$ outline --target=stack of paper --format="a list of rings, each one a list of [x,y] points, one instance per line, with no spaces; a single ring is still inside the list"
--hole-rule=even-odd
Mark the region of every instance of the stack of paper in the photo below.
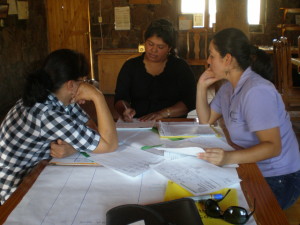
[[[161,156],[157,155],[129,146],[123,145],[118,148],[118,151],[109,153],[101,154],[92,154],[91,156],[94,161],[106,167],[127,175],[133,177],[135,177],[149,170],[151,165],[157,164],[163,161],[165,159]]]
[[[133,122],[126,122],[120,119],[117,121],[116,126],[118,130],[135,129],[150,129],[155,126],[155,120],[149,121],[139,121],[139,120],[135,118],[131,121]]]

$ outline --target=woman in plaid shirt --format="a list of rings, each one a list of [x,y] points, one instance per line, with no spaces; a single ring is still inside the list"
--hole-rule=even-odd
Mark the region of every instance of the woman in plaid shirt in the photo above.
[[[62,49],[53,52],[47,57],[42,68],[27,77],[23,96],[8,113],[2,123],[0,129],[0,201],[2,205],[16,189],[22,179],[39,161],[53,157],[65,157],[75,153],[77,151],[89,151],[95,153],[102,153],[114,151],[118,145],[117,135],[114,121],[105,100],[104,96],[98,89],[84,81],[89,71],[88,63],[82,54],[68,49]],[[88,116],[80,107],[77,103],[83,103],[87,100],[93,101],[97,114],[98,127],[93,127],[88,125],[91,121]]]

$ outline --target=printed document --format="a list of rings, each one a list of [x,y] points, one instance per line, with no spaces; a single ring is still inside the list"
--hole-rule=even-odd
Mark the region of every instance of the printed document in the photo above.
[[[172,160],[166,160],[162,163],[152,168],[167,178],[175,182],[188,190],[195,195],[205,194],[227,187],[232,184],[240,182],[240,180],[237,175],[235,168],[222,168],[209,163],[203,160],[192,157],[185,157],[180,159]]]
[[[165,159],[161,156],[157,155],[135,148],[131,146],[124,146],[119,147],[118,151],[110,153],[100,154],[92,154],[91,156],[94,161],[106,167],[130,176],[134,177],[139,175],[150,169],[150,165],[157,164]]]

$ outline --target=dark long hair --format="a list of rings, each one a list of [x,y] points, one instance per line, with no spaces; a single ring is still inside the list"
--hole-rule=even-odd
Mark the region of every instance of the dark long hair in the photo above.
[[[158,37],[162,38],[163,41],[171,48],[170,53],[174,55],[176,55],[175,48],[176,50],[176,32],[171,22],[165,19],[159,19],[151,22],[151,23],[148,27],[145,33],[144,32],[144,37],[145,41],[150,37],[154,36],[155,35]]]
[[[258,49],[257,47],[252,45],[249,40],[243,32],[238,29],[234,28],[228,28],[223,30],[222,30],[215,35],[212,40],[214,45],[216,49],[220,54],[223,57],[228,53],[232,55],[236,59],[239,66],[242,70],[244,70],[251,66],[251,69],[266,79],[272,80],[273,76],[273,67],[272,62],[270,56],[266,54],[263,50]]]
[[[41,69],[29,74],[26,78],[24,91],[22,97],[24,106],[32,107],[35,103],[39,102],[41,103],[45,101],[50,93],[54,93],[66,82],[70,80],[76,80],[81,77],[88,75],[89,71],[89,67],[88,63],[83,54],[77,52],[69,49],[61,49],[53,52],[48,55]]]

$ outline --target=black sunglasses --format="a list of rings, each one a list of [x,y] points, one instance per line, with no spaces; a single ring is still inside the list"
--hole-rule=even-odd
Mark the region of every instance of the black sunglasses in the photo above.
[[[254,201],[254,207],[253,211],[249,214],[245,208],[237,206],[232,206],[228,208],[224,211],[221,210],[218,204],[218,202],[222,201],[228,194],[231,190],[230,188],[225,195],[224,197],[219,200],[207,199],[204,203],[205,208],[205,212],[209,217],[218,218],[222,219],[230,223],[235,224],[245,224],[253,214],[255,210],[255,198]]]

